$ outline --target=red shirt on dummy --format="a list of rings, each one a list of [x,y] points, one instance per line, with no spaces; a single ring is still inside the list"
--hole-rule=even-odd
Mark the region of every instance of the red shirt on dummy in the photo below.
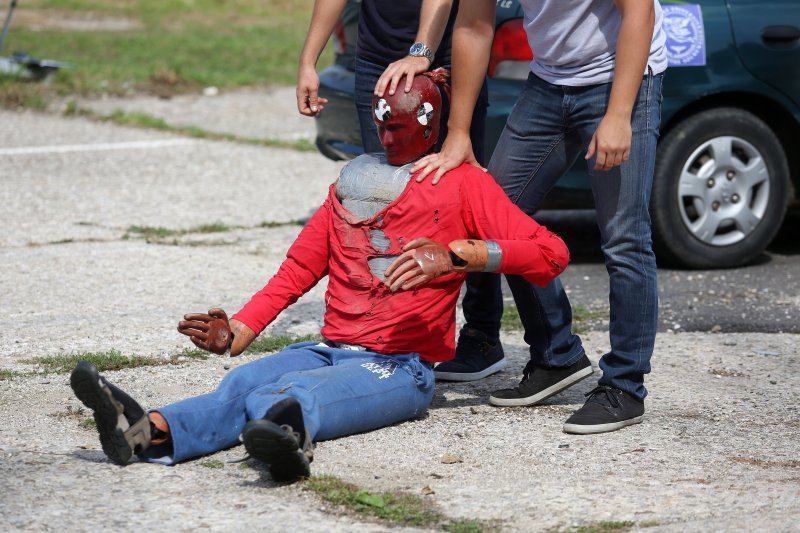
[[[376,352],[390,354],[417,352],[423,359],[434,362],[453,359],[455,347],[455,308],[465,273],[450,273],[409,291],[399,290],[394,293],[370,271],[368,261],[371,257],[401,255],[403,245],[416,238],[427,237],[446,246],[450,241],[468,238],[497,241],[502,250],[501,273],[521,275],[532,283],[543,287],[563,271],[570,258],[564,242],[521,211],[487,173],[471,165],[464,164],[447,173],[435,187],[429,179],[419,183],[412,178],[398,198],[371,219],[357,220],[336,199],[335,184],[331,186],[328,198],[306,225],[290,248],[277,274],[233,317],[259,333],[285,309],[315,285],[325,275],[329,276],[322,336],[333,341],[364,346]],[[381,228],[391,244],[385,252],[375,249],[370,242],[370,227]]]

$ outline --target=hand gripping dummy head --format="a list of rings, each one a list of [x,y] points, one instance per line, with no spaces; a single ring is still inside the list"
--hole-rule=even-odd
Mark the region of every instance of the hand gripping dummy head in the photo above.
[[[389,165],[400,166],[412,162],[426,154],[434,147],[439,137],[442,108],[442,96],[437,84],[446,85],[447,78],[446,72],[436,72],[415,76],[410,92],[398,89],[393,96],[385,92],[383,97],[373,96],[373,120],[377,126],[379,138],[385,150]]]

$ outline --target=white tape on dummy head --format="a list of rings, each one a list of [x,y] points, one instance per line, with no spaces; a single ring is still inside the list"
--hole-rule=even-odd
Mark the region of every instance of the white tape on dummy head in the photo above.
[[[423,126],[428,126],[433,118],[433,105],[428,102],[424,102],[417,111],[417,119],[419,123]]]
[[[387,104],[385,99],[382,98],[378,100],[378,103],[374,110],[375,116],[379,121],[383,122],[391,117],[391,106]]]

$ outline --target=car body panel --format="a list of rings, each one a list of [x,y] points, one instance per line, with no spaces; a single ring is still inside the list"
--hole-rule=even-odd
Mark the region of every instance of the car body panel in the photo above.
[[[795,148],[796,139],[800,136],[800,6],[800,0],[660,0],[665,11],[690,10],[698,16],[698,24],[690,28],[701,46],[705,55],[683,65],[672,57],[664,78],[661,133],[663,137],[689,117],[708,109],[730,107],[743,109],[759,117],[777,134],[786,155],[789,169],[789,203],[796,203],[800,182],[800,151]],[[339,62],[321,72],[320,95],[331,100],[317,120],[318,144],[323,154],[334,159],[349,158],[361,153],[359,127],[353,100],[354,86],[352,67],[346,68]],[[490,79],[486,129],[486,155],[491,154],[524,85],[523,79]],[[588,208],[593,204],[586,162],[579,156],[574,165],[557,183],[539,208]],[[496,26],[523,16],[517,0],[497,0]],[[764,40],[765,30],[774,38]]]
[[[757,0],[729,0],[730,18],[739,57],[747,70],[756,78],[772,86],[795,104],[794,116],[800,120],[800,75],[800,2],[796,0],[771,0],[774,9],[765,9],[764,2]]]

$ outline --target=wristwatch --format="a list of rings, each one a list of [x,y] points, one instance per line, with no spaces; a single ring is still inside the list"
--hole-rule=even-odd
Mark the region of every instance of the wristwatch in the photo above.
[[[434,57],[434,54],[432,50],[422,42],[416,42],[410,47],[409,51],[409,55],[415,57],[425,57],[432,65]]]

